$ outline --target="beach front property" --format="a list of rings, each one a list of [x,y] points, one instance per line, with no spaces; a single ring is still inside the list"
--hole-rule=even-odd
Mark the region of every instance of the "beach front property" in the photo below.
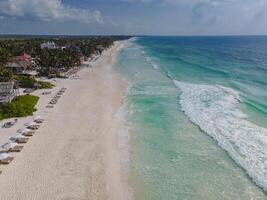
[[[13,161],[8,165],[0,165],[1,177],[0,176],[1,199],[91,199],[128,199],[128,195],[123,188],[125,188],[125,179],[121,175],[119,143],[117,132],[121,127],[116,123],[113,117],[120,108],[127,84],[122,79],[112,68],[116,58],[117,51],[120,47],[120,43],[116,43],[112,48],[104,52],[98,60],[91,63],[93,68],[84,68],[78,72],[79,79],[57,79],[54,88],[50,90],[51,94],[46,95],[42,95],[42,90],[36,90],[33,94],[40,97],[37,107],[37,111],[34,115],[40,115],[45,120],[38,127],[33,136],[29,136],[27,143],[22,143],[23,147],[20,153],[9,152],[8,156],[12,157]],[[17,129],[22,129],[20,132],[30,132],[23,129],[23,127],[34,129],[34,117],[29,116],[24,118],[19,119],[17,124],[8,129],[1,128],[0,142],[4,144],[10,137],[15,136]],[[60,95],[60,98],[53,108],[47,108],[50,99],[56,95]],[[13,143],[5,146],[8,147],[15,147]],[[63,87],[67,89],[62,90]]]
[[[34,47],[40,41],[32,39],[27,40],[34,50],[39,51],[39,55],[31,51],[35,58],[33,58],[24,52],[21,56],[11,58],[7,57],[1,61],[1,81],[7,82],[1,82],[0,129],[0,168],[1,176],[0,181],[1,199],[57,199],[74,197],[78,199],[91,197],[97,199],[112,195],[116,199],[124,199],[125,194],[121,188],[122,183],[118,147],[117,128],[112,115],[116,113],[120,106],[126,83],[113,71],[112,66],[115,61],[117,52],[121,45],[117,43],[108,50],[104,50],[111,46],[111,39],[94,39],[88,40],[89,49],[83,46],[83,52],[78,46],[61,44],[66,48],[48,48],[43,45]],[[13,52],[17,41],[12,41],[6,47],[9,57]],[[22,65],[21,62],[30,63],[34,59],[36,65]],[[37,187],[29,192],[27,185],[31,186],[34,184]],[[65,59],[73,59],[67,66]],[[96,43],[95,49],[91,44],[92,40]],[[55,63],[61,56],[63,61]],[[77,188],[75,189],[74,182],[76,178]],[[9,41],[1,41],[2,45]],[[72,42],[80,41],[73,38]],[[99,46],[101,40],[105,43]],[[51,80],[52,73],[56,75]],[[104,98],[109,102],[103,103]],[[43,191],[37,195],[36,191]],[[60,187],[54,187],[55,183]],[[53,168],[59,170],[57,173]],[[95,173],[96,169],[101,171]],[[117,190],[115,194],[112,189]],[[101,80],[106,77],[106,81]],[[66,193],[67,189],[71,193]],[[16,180],[12,181],[15,176]],[[46,57],[42,57],[47,53]],[[25,182],[26,178],[29,182]]]

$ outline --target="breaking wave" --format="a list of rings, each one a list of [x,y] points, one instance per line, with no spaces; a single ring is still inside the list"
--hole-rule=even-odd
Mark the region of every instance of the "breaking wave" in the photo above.
[[[238,92],[235,91],[229,88],[215,85],[209,85],[193,84],[174,80],[174,84],[181,90],[180,103],[182,109],[192,122],[199,126],[203,131],[216,140],[219,145],[228,153],[235,162],[239,164],[254,181],[267,192],[267,129],[256,125],[248,121],[246,115],[239,109],[240,101]]]

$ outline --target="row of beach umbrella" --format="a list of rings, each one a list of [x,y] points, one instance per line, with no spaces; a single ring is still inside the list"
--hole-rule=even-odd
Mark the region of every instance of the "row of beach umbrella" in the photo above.
[[[24,144],[28,142],[29,138],[35,134],[35,130],[37,130],[40,126],[40,124],[44,122],[44,119],[40,116],[38,116],[34,118],[34,120],[27,123],[26,123],[24,128],[17,130],[16,134],[12,137],[10,138],[8,142],[1,146],[3,150],[3,151],[0,152],[0,164],[7,164],[11,163],[14,159],[14,157],[12,157],[8,154],[11,152],[21,152],[23,148],[24,147],[20,144]]]

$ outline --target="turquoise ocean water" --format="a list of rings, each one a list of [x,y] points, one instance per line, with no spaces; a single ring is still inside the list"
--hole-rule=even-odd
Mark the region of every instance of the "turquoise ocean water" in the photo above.
[[[127,119],[130,125],[129,140],[130,170],[129,180],[134,192],[134,198],[140,200],[219,200],[223,199],[236,200],[267,200],[267,73],[267,37],[143,37],[130,40],[125,47],[119,53],[116,68],[131,85],[127,97],[128,112]]]

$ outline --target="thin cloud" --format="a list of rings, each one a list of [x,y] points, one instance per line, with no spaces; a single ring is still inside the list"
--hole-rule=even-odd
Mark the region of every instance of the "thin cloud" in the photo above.
[[[7,16],[16,17],[34,17],[44,21],[49,21],[53,20],[62,21],[75,21],[85,23],[98,23],[103,24],[105,21],[102,13],[98,10],[79,9],[67,6],[66,6],[59,0],[2,0],[0,3],[0,14]]]

